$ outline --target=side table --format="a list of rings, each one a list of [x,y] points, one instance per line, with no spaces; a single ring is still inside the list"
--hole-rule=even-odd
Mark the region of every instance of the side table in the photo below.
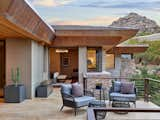
[[[104,87],[100,89],[93,88],[92,90],[93,90],[94,97],[95,96],[95,92],[98,91],[99,91],[99,95],[100,101],[103,99],[105,102],[105,95],[106,97],[105,92],[107,89],[108,88],[104,88]],[[106,93],[107,95],[107,92]],[[102,97],[103,97],[104,98],[102,98]]]

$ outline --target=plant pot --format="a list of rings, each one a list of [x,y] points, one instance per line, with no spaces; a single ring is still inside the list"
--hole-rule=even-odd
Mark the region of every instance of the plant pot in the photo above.
[[[102,89],[102,86],[96,86],[96,89]]]
[[[96,83],[95,87],[96,85],[96,89],[102,89],[102,83]]]
[[[25,86],[24,85],[18,84],[17,86],[15,85],[9,85],[5,87],[4,94],[4,98],[5,102],[10,103],[19,103],[23,101],[24,101],[25,97],[26,99]]]

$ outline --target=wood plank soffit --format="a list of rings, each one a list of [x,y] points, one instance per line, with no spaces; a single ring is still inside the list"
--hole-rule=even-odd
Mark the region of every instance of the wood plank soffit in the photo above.
[[[24,0],[4,0],[6,1],[1,1],[0,8],[0,24],[1,24],[9,28],[14,31],[15,31],[23,36],[27,37],[25,38],[30,38],[37,41],[42,41],[48,44],[50,44],[53,39],[55,38],[55,34],[54,30],[49,27],[39,16]]]

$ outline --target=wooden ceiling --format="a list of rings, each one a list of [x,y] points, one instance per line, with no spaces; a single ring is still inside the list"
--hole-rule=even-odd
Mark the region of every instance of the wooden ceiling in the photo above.
[[[11,38],[26,38],[24,35],[20,34],[15,31],[14,31],[7,27],[1,24],[0,25],[0,39]]]
[[[116,44],[120,42],[118,41],[122,38],[120,37],[116,37],[104,36],[106,37],[102,36],[86,36],[88,37],[84,36],[65,36],[61,37],[56,37],[56,38],[53,42],[52,40],[52,45],[55,47],[71,47],[86,46],[95,46],[110,45],[118,45]]]
[[[54,30],[47,25],[40,17],[31,7],[29,4],[27,4],[25,0],[2,0],[4,1],[0,1],[0,38],[30,38],[34,40],[39,41],[50,44],[53,39],[54,39],[55,35],[55,34]]]
[[[139,30],[133,29],[126,29],[118,28],[120,29],[115,28],[103,27],[104,28],[99,27],[75,26],[55,26],[55,27],[53,26],[56,32],[56,39],[53,41],[52,42],[51,46],[54,47],[58,47],[60,46],[65,47],[82,46],[105,46],[103,47],[107,50],[130,38],[134,36],[137,32]]]
[[[134,53],[140,53],[145,52],[148,48],[150,46],[146,45],[131,45],[127,46],[117,46],[107,51],[106,53],[110,53],[119,54],[126,53],[128,54],[131,53],[129,54]]]

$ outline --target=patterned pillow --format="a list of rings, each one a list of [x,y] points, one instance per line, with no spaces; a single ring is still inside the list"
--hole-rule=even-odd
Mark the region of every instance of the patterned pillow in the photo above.
[[[113,84],[114,88],[114,92],[120,92],[121,88],[121,82],[119,81],[114,81],[114,86]]]
[[[121,93],[124,94],[133,94],[134,92],[135,83],[133,82],[122,82],[121,85]]]
[[[80,97],[83,96],[83,91],[81,85],[78,83],[73,83],[72,86],[72,95],[76,97]]]

